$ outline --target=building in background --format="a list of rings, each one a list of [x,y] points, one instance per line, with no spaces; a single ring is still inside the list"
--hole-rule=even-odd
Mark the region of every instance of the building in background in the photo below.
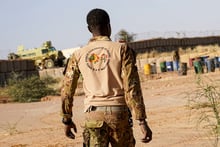
[[[71,56],[73,52],[81,48],[82,47],[74,47],[76,48],[71,48],[63,49],[61,50],[63,54],[66,58],[67,59]]]

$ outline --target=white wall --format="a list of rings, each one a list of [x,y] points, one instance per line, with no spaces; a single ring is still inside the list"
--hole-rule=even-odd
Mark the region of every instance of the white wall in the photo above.
[[[67,58],[69,58],[72,54],[73,52],[81,48],[82,47],[77,47],[73,48],[69,48],[60,50],[62,51],[64,56]]]

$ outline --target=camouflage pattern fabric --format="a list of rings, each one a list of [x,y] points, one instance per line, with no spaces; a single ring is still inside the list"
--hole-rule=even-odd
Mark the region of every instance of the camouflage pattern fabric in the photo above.
[[[133,131],[131,125],[129,124],[128,113],[129,112],[100,112],[96,111],[98,112],[89,112],[86,114],[86,118],[83,135],[84,141],[84,147],[108,147],[109,143],[113,147],[124,147],[122,146],[129,147],[134,147],[135,145],[135,140],[133,135]]]
[[[65,70],[65,73],[63,81],[63,85],[61,90],[62,106],[61,112],[63,116],[63,117],[67,118],[71,118],[72,116],[73,97],[74,94],[77,86],[77,82],[80,76],[80,72],[78,66],[77,66],[75,57],[74,55],[69,59],[68,64]]]
[[[134,51],[126,46],[125,45],[122,49],[122,75],[124,84],[125,94],[125,99],[128,106],[132,113],[132,114],[136,120],[145,119],[146,119],[145,105],[144,105],[141,87],[140,85],[140,81],[136,64],[136,57]]]

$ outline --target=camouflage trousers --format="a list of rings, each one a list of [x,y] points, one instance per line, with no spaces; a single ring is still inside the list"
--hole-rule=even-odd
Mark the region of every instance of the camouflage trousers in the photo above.
[[[119,111],[113,111],[105,109],[107,110],[105,111],[94,111],[86,112],[85,119],[85,126],[83,134],[84,143],[83,146],[86,147],[108,147],[110,143],[112,147],[134,147],[135,145],[135,141],[131,124],[129,120],[129,112],[127,108],[127,110]]]

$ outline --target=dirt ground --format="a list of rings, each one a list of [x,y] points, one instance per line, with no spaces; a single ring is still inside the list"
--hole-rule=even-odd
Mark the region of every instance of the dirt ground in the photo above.
[[[191,92],[196,88],[195,75],[194,71],[190,70],[186,76],[180,76],[175,72],[169,72],[161,74],[141,77],[143,93],[148,117],[148,122],[153,132],[153,140],[147,144],[140,143],[141,133],[136,121],[134,121],[134,134],[137,142],[136,146],[139,147],[146,147],[144,146],[153,147],[211,147],[213,142],[212,138],[209,138],[206,130],[200,128],[196,128],[196,122],[192,117],[188,108],[186,107],[187,101],[186,93]],[[73,110],[74,120],[76,122],[78,129],[75,140],[72,140],[65,137],[63,129],[63,124],[61,123],[60,108],[60,97],[54,97],[47,101],[32,103],[5,103],[0,104],[0,147],[82,147],[82,130],[81,126],[83,121],[83,96],[76,96],[75,98]],[[216,80],[220,80],[220,71],[216,71],[212,73],[205,73],[202,75]]]

